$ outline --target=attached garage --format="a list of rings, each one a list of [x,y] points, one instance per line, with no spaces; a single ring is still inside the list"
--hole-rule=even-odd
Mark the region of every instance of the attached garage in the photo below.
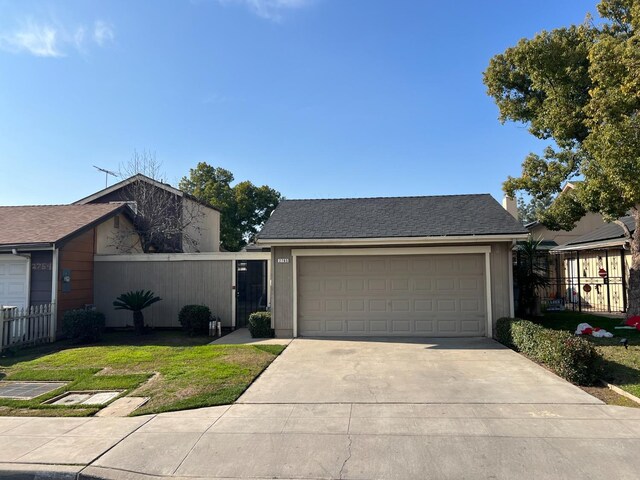
[[[277,336],[338,337],[443,337],[492,336],[496,318],[513,315],[512,246],[516,240],[526,238],[526,230],[489,195],[455,195],[432,197],[407,197],[319,200],[284,200],[275,210],[258,237],[258,243],[272,248],[272,310],[273,326]]]
[[[302,336],[485,336],[487,322],[485,263],[484,254],[466,254],[398,255],[321,256],[301,256],[298,260],[298,333]]]
[[[28,307],[29,281],[29,260],[23,257],[14,255],[0,255],[0,306],[9,306],[23,308]]]

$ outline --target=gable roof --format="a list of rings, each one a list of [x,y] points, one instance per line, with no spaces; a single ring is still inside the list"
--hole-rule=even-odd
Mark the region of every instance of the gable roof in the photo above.
[[[126,205],[122,203],[115,204],[70,205],[7,206],[0,206],[0,246],[37,245],[43,245],[59,243],[126,210]]]
[[[467,195],[326,199],[304,200],[282,200],[258,235],[258,243],[266,243],[270,240],[299,239],[348,239],[461,236],[526,234],[527,230],[518,222],[489,194]]]
[[[191,195],[184,192],[168,184],[151,178],[142,174],[136,174],[88,196],[74,202],[75,205],[89,204],[97,200],[129,185],[137,181],[142,181],[150,184],[156,187],[178,196],[187,198],[205,207],[218,211],[220,211],[220,209]]]
[[[599,247],[607,247],[622,246],[626,241],[623,228],[615,223],[608,223],[600,227],[570,241],[562,245],[552,249],[552,251],[558,251],[581,250]],[[635,229],[635,222],[633,216],[627,216],[619,218],[629,229],[633,233]]]

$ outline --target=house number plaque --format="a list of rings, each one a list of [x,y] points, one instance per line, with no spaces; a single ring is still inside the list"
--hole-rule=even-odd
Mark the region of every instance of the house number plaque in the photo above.
[[[289,258],[278,258],[277,261],[277,263],[289,263]]]

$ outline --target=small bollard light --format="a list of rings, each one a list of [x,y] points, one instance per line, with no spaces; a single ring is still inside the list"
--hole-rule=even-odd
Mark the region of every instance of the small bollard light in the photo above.
[[[620,343],[626,348],[624,349],[628,349],[628,339],[626,338],[622,338],[624,339],[621,339]]]

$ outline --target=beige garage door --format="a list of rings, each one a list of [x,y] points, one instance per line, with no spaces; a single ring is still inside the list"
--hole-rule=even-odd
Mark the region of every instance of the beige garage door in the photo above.
[[[459,254],[455,255],[415,255],[320,257],[298,257],[298,333],[303,336],[485,336],[486,316],[484,254]]]

